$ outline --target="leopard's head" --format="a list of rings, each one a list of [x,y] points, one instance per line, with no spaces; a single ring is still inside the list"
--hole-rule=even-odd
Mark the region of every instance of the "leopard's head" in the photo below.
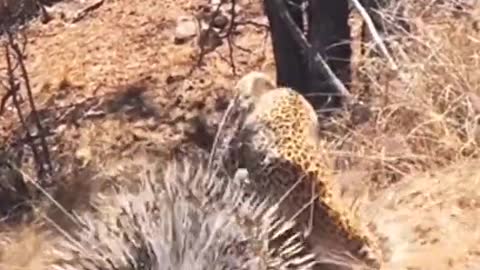
[[[275,83],[265,74],[257,71],[253,71],[243,76],[237,83],[234,88],[235,94],[238,98],[239,104],[242,109],[251,110],[253,106],[260,98],[264,94],[271,90],[275,89]]]

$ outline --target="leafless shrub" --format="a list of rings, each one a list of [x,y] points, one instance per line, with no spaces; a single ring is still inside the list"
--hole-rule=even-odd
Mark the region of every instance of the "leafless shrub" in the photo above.
[[[30,83],[29,75],[24,62],[25,58],[25,52],[27,41],[26,35],[21,32],[14,33],[8,28],[4,28],[6,39],[2,45],[5,55],[5,60],[6,66],[4,75],[1,84],[5,91],[0,103],[0,115],[4,111],[8,101],[11,100],[15,109],[20,122],[25,131],[26,141],[31,148],[37,169],[37,175],[39,180],[46,183],[47,179],[53,171],[49,150],[46,138],[47,133],[43,126],[40,118],[38,114]],[[25,108],[21,103],[20,89],[25,89],[30,110],[29,115],[25,112]],[[32,118],[35,127],[32,129],[27,118]]]

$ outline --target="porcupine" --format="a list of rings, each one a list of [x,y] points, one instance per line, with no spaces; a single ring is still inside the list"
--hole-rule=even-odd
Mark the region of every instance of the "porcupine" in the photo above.
[[[167,269],[256,269],[311,269],[314,263],[313,256],[305,251],[300,236],[290,232],[292,224],[276,217],[275,213],[276,209],[252,197],[248,201],[233,181],[227,181],[211,173],[203,163],[195,164],[190,160],[170,162],[161,173],[146,168],[137,190],[133,192],[124,187],[118,188],[112,195],[100,197],[101,202],[97,203],[98,212],[88,213],[76,217],[83,227],[56,243],[52,251],[57,259],[53,264],[53,269],[60,270]]]

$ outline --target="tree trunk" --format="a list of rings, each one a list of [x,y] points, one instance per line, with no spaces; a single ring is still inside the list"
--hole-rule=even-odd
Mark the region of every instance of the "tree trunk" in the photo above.
[[[348,4],[348,0],[311,0],[308,9],[309,26],[307,38],[313,48],[323,56],[334,73],[343,83],[350,90],[351,76],[351,70],[350,61],[352,52],[350,42],[350,27],[348,23],[349,11]],[[341,105],[341,98],[337,90],[332,85],[328,83],[328,78],[317,69],[310,66],[308,73],[308,85],[302,92],[306,94],[317,109],[339,108]]]
[[[332,85],[328,83],[327,79],[312,63],[311,55],[301,51],[300,47],[293,39],[275,6],[275,0],[264,0],[265,12],[269,20],[274,56],[276,64],[277,82],[278,86],[290,87],[303,94],[312,104],[317,109],[341,107],[341,99],[338,92]],[[312,45],[325,59],[337,77],[348,87],[351,75],[350,64],[351,51],[350,44],[350,28],[348,24],[348,0],[310,0],[307,11],[308,23],[307,39]],[[300,6],[303,1],[299,0],[289,0],[286,4],[292,17],[299,28],[303,28],[302,12]]]
[[[290,87],[302,93],[307,86],[307,70],[300,46],[295,41],[292,37],[287,28],[286,23],[280,16],[274,0],[265,0],[264,3],[265,12],[269,22],[271,36],[274,55],[274,59],[276,64],[277,83],[279,86]],[[298,27],[302,27],[302,14],[300,9],[294,7],[290,4],[287,4],[290,14]],[[290,0],[291,3],[298,5],[303,1],[301,0]]]

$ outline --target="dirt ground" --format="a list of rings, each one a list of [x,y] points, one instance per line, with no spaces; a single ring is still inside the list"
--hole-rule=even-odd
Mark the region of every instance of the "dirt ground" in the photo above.
[[[172,151],[187,140],[188,122],[198,115],[208,115],[223,111],[229,102],[228,98],[235,79],[251,70],[261,70],[272,74],[273,64],[265,27],[246,24],[238,27],[235,44],[247,50],[233,49],[235,75],[229,62],[229,50],[225,39],[222,46],[205,56],[200,67],[189,76],[179,80],[174,78],[185,75],[196,64],[200,49],[195,39],[180,45],[174,44],[174,34],[177,17],[181,15],[196,15],[205,1],[177,1],[173,2],[143,1],[106,1],[101,6],[76,23],[56,18],[46,24],[35,22],[27,30],[28,42],[26,63],[37,108],[45,126],[53,133],[48,139],[51,144],[52,158],[63,176],[84,168],[97,172],[108,173],[108,168],[123,158],[130,157],[139,152],[146,152],[167,158]],[[12,105],[8,104],[6,111],[1,117],[1,143],[18,159],[18,148],[24,148],[21,139],[24,134]],[[252,1],[243,3],[238,19],[264,22],[258,3]],[[25,170],[32,166],[31,153],[26,153],[20,162]],[[28,107],[25,101],[23,105],[28,112]]]
[[[119,174],[118,168],[140,153],[147,153],[158,159],[169,159],[177,152],[192,144],[192,123],[197,117],[218,118],[228,105],[232,87],[239,77],[252,70],[262,71],[274,78],[274,64],[271,46],[260,1],[247,0],[239,1],[238,20],[244,22],[236,28],[232,53],[227,40],[205,56],[200,66],[189,76],[182,78],[196,65],[200,50],[196,38],[184,44],[174,44],[176,21],[179,16],[197,14],[207,0],[156,1],[152,0],[106,1],[74,23],[58,15],[45,24],[34,20],[27,29],[26,64],[37,108],[43,124],[51,133],[48,138],[52,161],[56,171],[54,197],[68,209],[76,209],[87,202],[92,191],[101,188],[102,183],[85,183],[99,174],[114,177]],[[360,112],[354,110],[346,112],[344,117],[335,121],[326,132],[332,153],[338,160],[338,180],[352,193],[358,187],[369,189],[374,197],[360,207],[366,208],[399,187],[391,188],[396,182],[435,179],[427,176],[442,170],[463,170],[465,164],[475,163],[480,154],[480,36],[475,15],[440,14],[436,8],[422,6],[422,13],[412,7],[414,32],[408,41],[394,41],[393,53],[401,69],[394,73],[383,60],[359,56],[358,37],[355,41],[353,93],[361,97],[370,109],[370,117],[361,123],[355,120]],[[25,133],[10,101],[0,119],[0,142],[2,155],[10,155],[26,176],[35,178],[32,155],[25,143]],[[480,182],[479,166],[467,166],[473,176],[469,180],[472,187]],[[378,225],[393,224],[392,220],[379,219],[366,210],[363,215]],[[480,209],[480,196],[477,192],[469,197],[468,205]],[[480,224],[471,216],[468,221],[472,233],[480,233]],[[432,192],[439,201],[445,194],[437,191],[445,187],[435,186]],[[353,32],[358,35],[358,19],[352,19]],[[405,200],[415,192],[403,187]],[[16,198],[1,201],[11,207]],[[24,110],[29,111],[26,98],[22,104]],[[6,64],[1,60],[0,70],[4,70]],[[421,187],[428,189],[428,182],[423,182]],[[69,196],[73,190],[81,196]],[[479,213],[468,208],[470,215]],[[424,268],[429,269],[466,269],[454,268]],[[471,14],[480,14],[478,7]],[[1,50],[0,59],[4,59],[5,53]],[[234,59],[234,71],[230,61]],[[417,174],[426,174],[416,179]],[[381,202],[387,205],[388,198]]]

